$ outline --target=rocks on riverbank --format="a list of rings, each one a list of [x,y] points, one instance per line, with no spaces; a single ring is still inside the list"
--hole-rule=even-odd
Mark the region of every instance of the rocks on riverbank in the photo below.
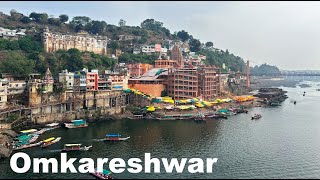
[[[0,129],[0,159],[2,158],[6,158],[10,156],[12,152],[12,147],[13,137],[14,139],[17,135],[17,133],[11,130]]]

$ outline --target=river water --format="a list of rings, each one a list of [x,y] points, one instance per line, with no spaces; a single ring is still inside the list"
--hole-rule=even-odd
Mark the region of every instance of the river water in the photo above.
[[[67,143],[81,143],[85,145],[93,145],[92,151],[69,153],[67,157],[85,158],[122,158],[126,160],[133,157],[144,159],[144,153],[151,153],[151,157],[162,158],[218,158],[218,162],[213,166],[213,173],[193,174],[188,173],[185,167],[185,173],[179,174],[175,173],[167,174],[162,170],[160,174],[148,173],[131,174],[126,171],[120,174],[113,174],[113,178],[320,178],[320,103],[320,91],[315,90],[320,87],[320,82],[307,82],[313,87],[303,88],[282,88],[288,91],[288,99],[279,107],[257,108],[250,109],[248,114],[240,114],[224,120],[209,120],[205,123],[197,123],[190,121],[125,120],[113,121],[106,121],[91,123],[88,128],[80,129],[67,129],[61,128],[48,132],[41,136],[42,139],[61,136],[62,140],[58,143],[49,147],[45,151],[38,147],[24,151],[31,157],[60,158],[60,149]],[[31,170],[24,174],[15,174],[10,167],[10,159],[0,161],[0,178],[71,178],[94,179],[89,174],[33,174]],[[125,136],[132,136],[129,140],[122,142],[102,142],[96,140],[103,138],[106,133],[119,133]],[[261,113],[263,117],[258,120],[251,120],[251,115],[255,113]],[[293,99],[297,101],[296,105],[292,104]],[[307,96],[301,96],[305,90]]]

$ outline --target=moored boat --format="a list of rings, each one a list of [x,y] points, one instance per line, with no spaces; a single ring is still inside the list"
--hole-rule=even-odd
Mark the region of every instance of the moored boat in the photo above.
[[[252,120],[256,119],[260,119],[262,116],[259,114],[255,114],[252,118]]]
[[[55,138],[54,137],[44,140],[42,146],[41,144],[41,148],[47,147],[60,141],[61,139],[61,137]]]
[[[100,179],[112,179],[111,174],[111,172],[107,170],[103,169],[103,172],[101,173],[96,170],[92,173],[89,173],[92,175]]]
[[[43,142],[44,141],[40,141],[40,142],[32,144],[25,144],[17,147],[13,147],[13,150],[19,150],[33,147],[41,145]]]
[[[91,147],[92,149],[92,145],[90,146],[85,146],[81,147],[81,144],[65,144],[64,146],[64,150],[63,148],[62,152],[77,151],[88,151]]]
[[[81,119],[79,120],[74,120],[70,122],[72,123],[64,123],[66,128],[80,128],[87,127],[88,125],[88,124],[85,120]]]
[[[56,129],[54,128],[59,128],[60,127],[59,123],[49,123],[51,124],[47,124],[46,127]]]
[[[125,138],[121,138],[121,135],[119,134],[106,134],[106,138],[103,140],[108,141],[124,141],[130,138],[130,136]]]
[[[37,134],[33,135],[28,135],[33,137],[29,140],[29,143],[33,143],[34,142],[39,138],[39,135]]]

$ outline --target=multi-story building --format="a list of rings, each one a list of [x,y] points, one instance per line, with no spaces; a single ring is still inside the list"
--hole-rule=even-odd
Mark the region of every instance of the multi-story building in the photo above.
[[[12,40],[18,40],[20,38],[25,36],[26,29],[22,29],[12,30],[0,27],[0,38]]]
[[[178,66],[178,65],[176,60],[156,60],[155,63],[155,68],[174,68]]]
[[[1,108],[5,108],[7,105],[7,95],[8,81],[3,79],[0,79],[0,106]]]
[[[73,90],[74,82],[74,75],[76,75],[72,72],[68,72],[68,70],[66,69],[61,72],[63,73],[59,73],[59,82],[61,82],[62,83],[64,88],[67,90]]]
[[[86,91],[87,89],[87,79],[86,77],[87,69],[84,68],[83,70],[77,71],[74,73],[74,80],[73,91],[75,92]]]
[[[106,36],[93,36],[89,35],[86,33],[79,33],[76,35],[72,35],[62,34],[55,32],[50,32],[48,28],[46,28],[43,33],[42,35],[43,45],[46,52],[54,52],[60,49],[67,50],[73,48],[75,48],[81,51],[86,51],[93,52],[97,54],[107,54],[107,42],[108,40]]]
[[[129,76],[132,77],[138,77],[142,75],[148,71],[153,68],[153,66],[149,64],[139,63],[135,63],[133,64],[128,64]]]
[[[91,72],[87,72],[86,75],[86,79],[87,91],[98,91],[98,81],[99,79],[98,70],[91,70]]]
[[[197,97],[207,100],[212,99],[220,95],[220,82],[219,69],[215,67],[207,66],[196,67],[196,66],[189,65],[189,66],[184,68],[170,69],[168,77],[168,94],[176,100],[183,99],[187,99]]]

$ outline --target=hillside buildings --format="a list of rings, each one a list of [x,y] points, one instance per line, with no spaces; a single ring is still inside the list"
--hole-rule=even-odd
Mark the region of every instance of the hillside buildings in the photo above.
[[[0,28],[0,38],[11,40],[18,40],[20,38],[25,36],[26,29],[18,29],[14,30],[8,29],[1,27]]]
[[[75,35],[62,34],[55,32],[50,32],[48,28],[46,28],[42,34],[42,39],[44,48],[46,52],[54,52],[61,49],[66,50],[73,48],[75,48],[81,51],[86,51],[93,52],[97,54],[107,54],[107,42],[108,40],[106,36],[92,36],[86,33],[79,33]]]

